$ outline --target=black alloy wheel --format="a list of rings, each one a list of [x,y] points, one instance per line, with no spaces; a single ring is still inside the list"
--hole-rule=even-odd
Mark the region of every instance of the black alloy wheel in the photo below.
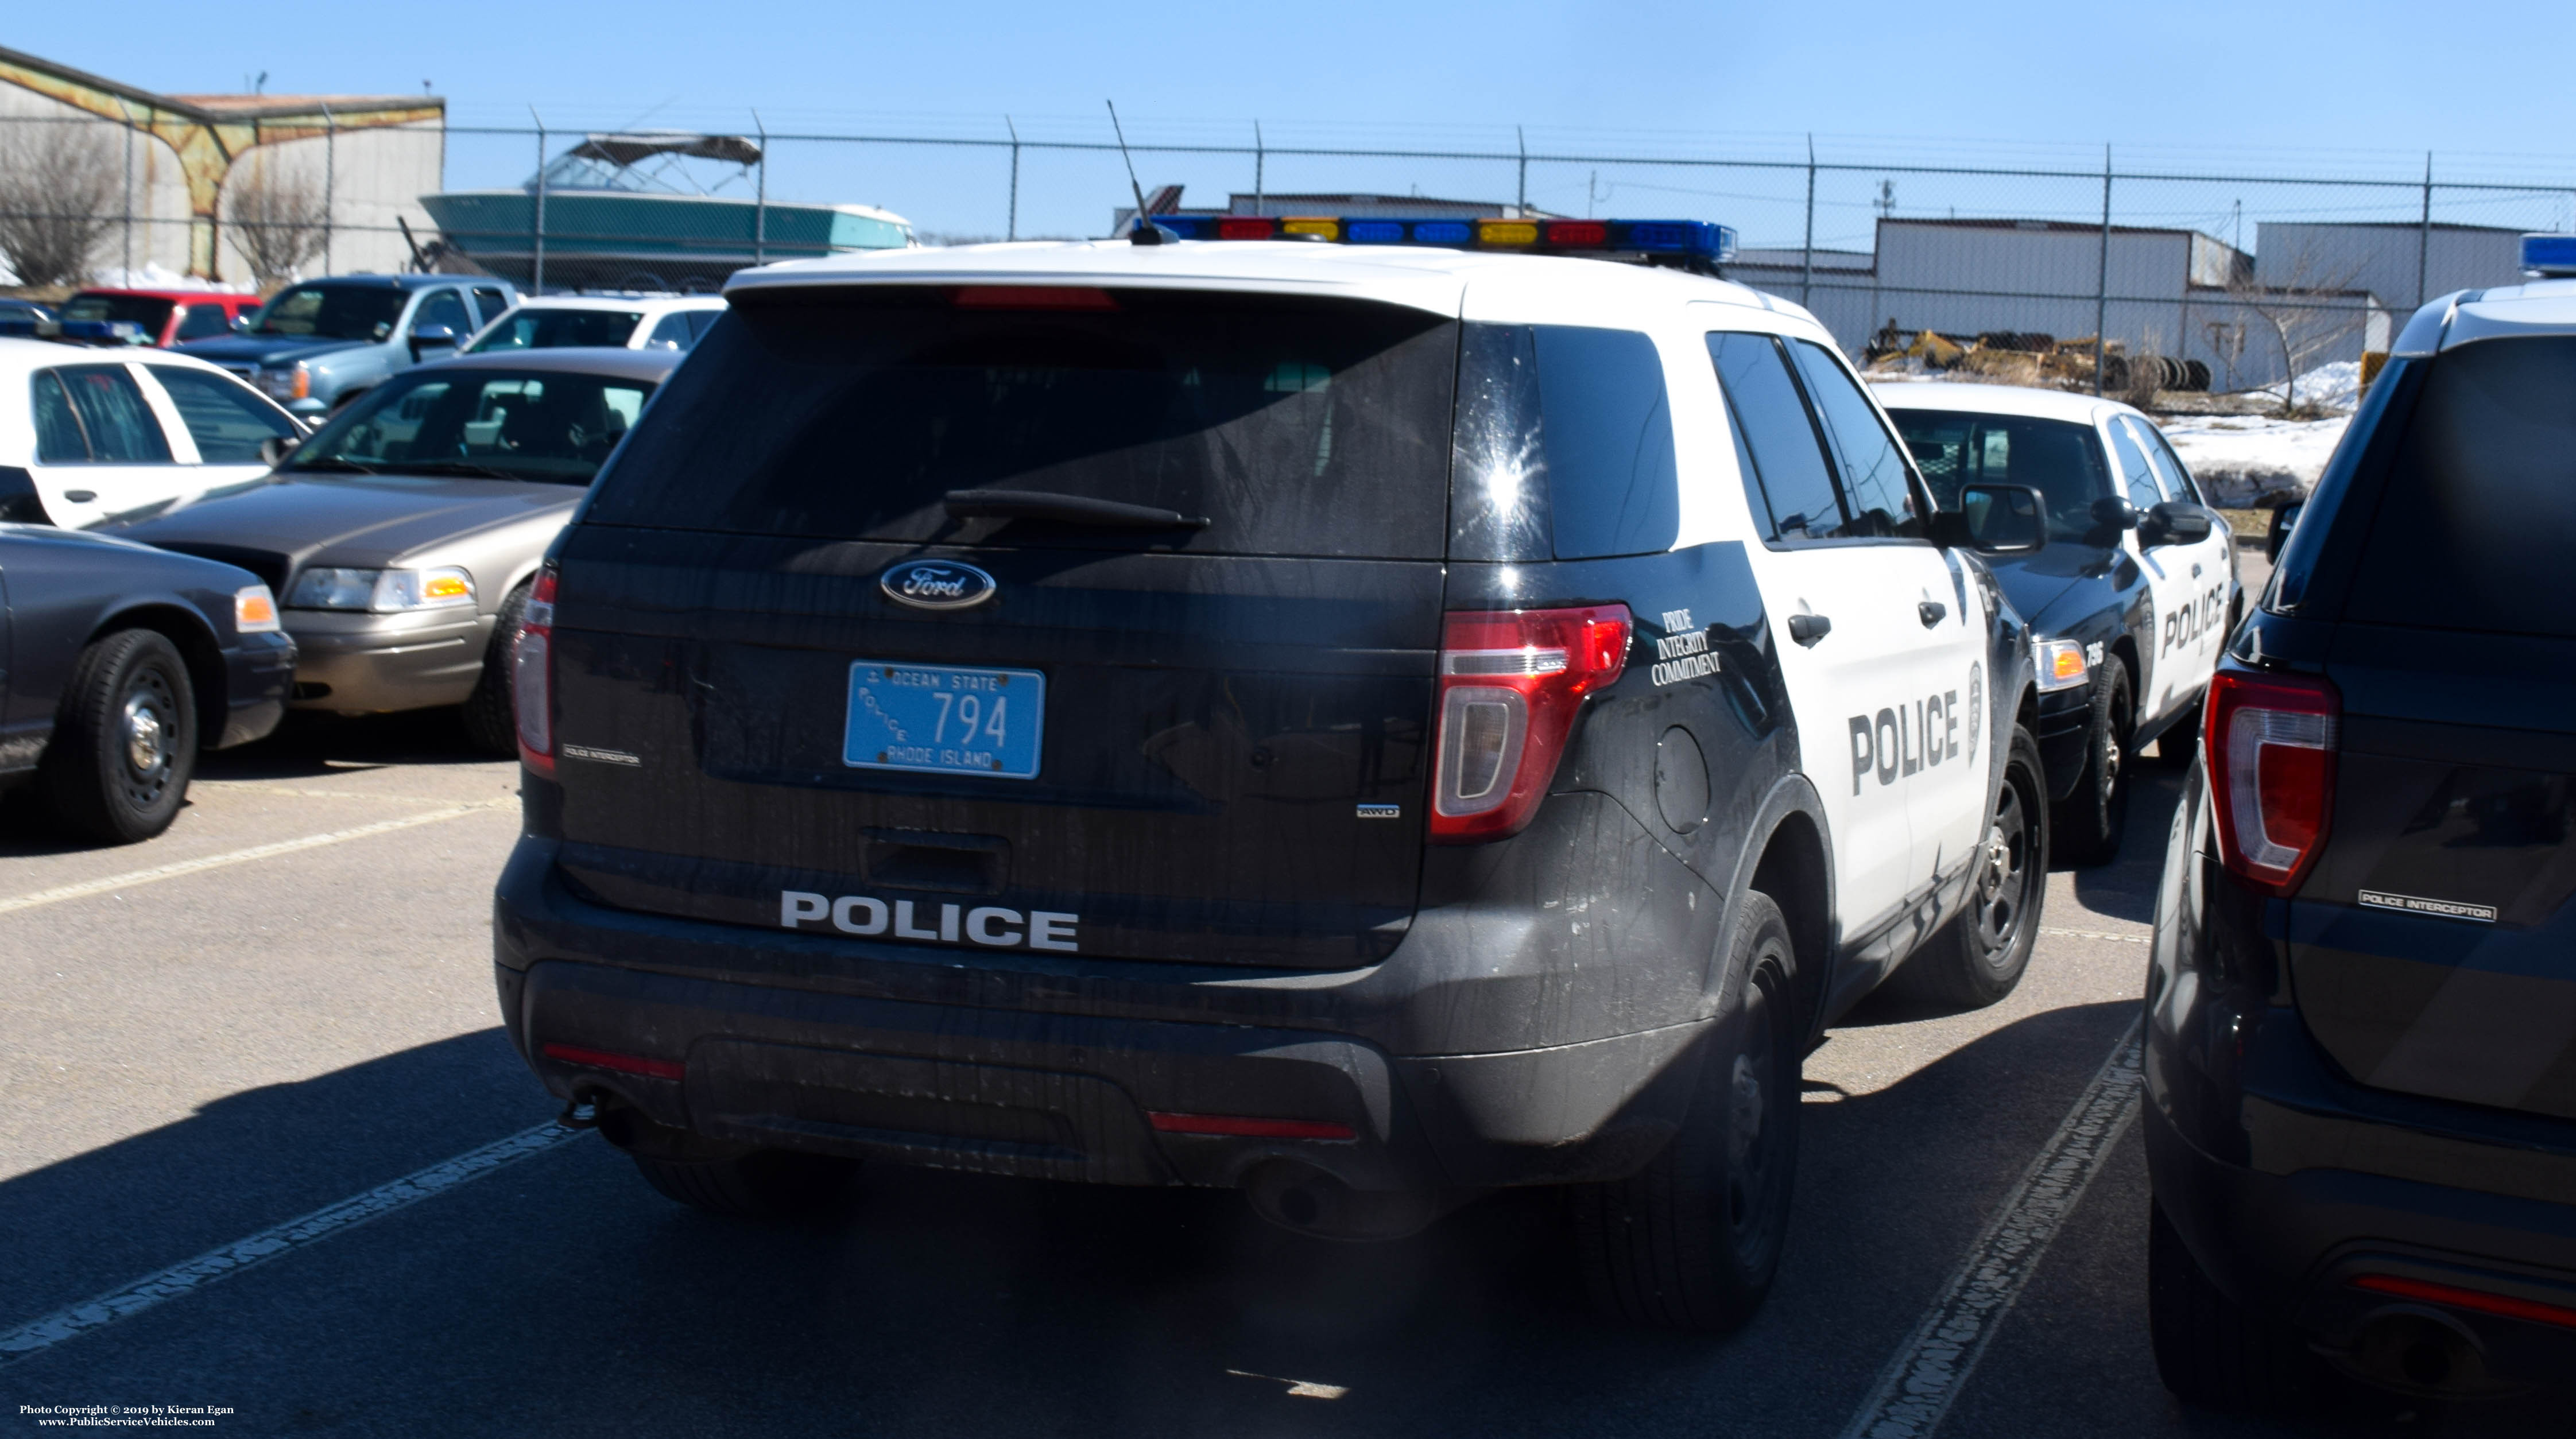
[[[2091,720],[2086,769],[2073,792],[2057,808],[2053,826],[2058,861],[2076,868],[2109,864],[2117,855],[2127,820],[2132,739],[2135,716],[2132,682],[2125,666],[2115,660],[2105,665]]]
[[[58,705],[54,731],[39,767],[39,780],[52,811],[66,826],[85,837],[110,844],[134,843],[166,831],[183,803],[198,751],[198,728],[192,684],[184,660],[169,639],[151,630],[116,631],[95,641],[80,653]]]
[[[1985,838],[1980,848],[1962,911],[1899,968],[1889,983],[1898,991],[1951,1010],[1982,1008],[2003,999],[2019,984],[2035,946],[2045,893],[2049,829],[2042,764],[2035,738],[2016,725]]]
[[[1798,1144],[1801,1054],[1792,998],[1795,957],[1785,919],[1768,895],[1747,893],[1730,959],[1731,1004],[1703,1040],[1696,1094],[1680,1130],[1656,1159],[1630,1178],[1570,1190],[1576,1241],[1588,1287],[1598,1307],[1633,1324],[1721,1334],[1739,1327],[1761,1306],[1777,1270],[1785,1242]]]

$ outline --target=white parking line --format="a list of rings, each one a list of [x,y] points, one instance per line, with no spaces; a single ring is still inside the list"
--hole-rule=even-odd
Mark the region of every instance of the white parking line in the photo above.
[[[378,822],[76,883],[0,900],[0,915],[187,875],[433,823],[516,804],[514,799],[459,805]]]
[[[2088,939],[2148,944],[2153,944],[2153,934],[2118,933],[2049,927],[2043,927],[2040,933],[2048,935]]]
[[[510,1164],[547,1151],[581,1132],[549,1122],[400,1178],[385,1185],[218,1248],[127,1285],[0,1334],[0,1364],[12,1362],[186,1294],[202,1286],[494,1172]]]
[[[1882,1372],[1868,1398],[1843,1431],[1843,1439],[1927,1439],[1940,1424],[2084,1192],[2137,1112],[2142,1083],[2139,1023],[2133,1023],[1969,1251],[1956,1273]]]

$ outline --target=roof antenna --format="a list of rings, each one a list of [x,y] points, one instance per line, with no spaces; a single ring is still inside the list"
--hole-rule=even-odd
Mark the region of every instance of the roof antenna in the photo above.
[[[1158,245],[1177,238],[1171,231],[1152,222],[1148,214],[1145,197],[1138,182],[1113,102],[1106,101],[1122,156],[1129,176],[1136,205],[1135,218],[1129,235],[1132,245]]]

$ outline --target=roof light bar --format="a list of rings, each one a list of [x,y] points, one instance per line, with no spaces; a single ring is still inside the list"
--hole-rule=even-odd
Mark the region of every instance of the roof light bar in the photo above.
[[[1341,217],[1267,217],[1220,215],[1157,215],[1153,220],[1183,240],[1263,240],[1293,238],[1357,245],[1413,245],[1537,253],[1656,255],[1710,263],[1726,263],[1735,257],[1737,237],[1732,227],[1694,220],[1582,220],[1560,219]]]
[[[2525,234],[2521,240],[2521,269],[2547,278],[2576,276],[2576,234]]]

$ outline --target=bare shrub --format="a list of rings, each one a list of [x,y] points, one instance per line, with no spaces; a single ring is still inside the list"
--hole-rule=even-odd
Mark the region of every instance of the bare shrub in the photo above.
[[[2230,296],[2253,314],[2274,339],[2285,365],[2282,417],[2295,418],[2301,413],[2296,390],[2298,376],[2312,361],[2367,325],[2366,297],[2354,288],[2360,269],[2359,261],[2339,267],[2328,265],[2311,249],[2302,249],[2280,270],[2278,283],[2259,285],[2249,275],[2228,287]]]
[[[112,128],[100,123],[21,120],[0,127],[0,254],[24,287],[73,286],[87,281],[96,252],[118,214],[122,179],[121,158]]]
[[[225,215],[232,243],[249,264],[263,289],[293,281],[306,263],[319,256],[324,248],[328,215],[322,188],[305,168],[290,166],[273,153],[258,150],[232,171],[224,186]]]

